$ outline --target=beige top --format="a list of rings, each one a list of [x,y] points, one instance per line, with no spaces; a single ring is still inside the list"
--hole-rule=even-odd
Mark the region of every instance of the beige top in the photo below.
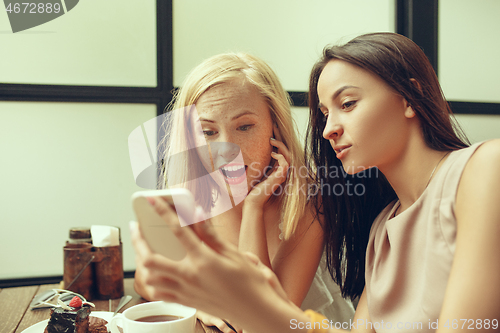
[[[434,331],[432,323],[438,319],[442,305],[455,250],[456,232],[455,202],[458,185],[466,163],[481,143],[477,143],[473,146],[450,153],[425,190],[415,203],[395,217],[390,219],[399,203],[396,201],[388,205],[379,215],[372,225],[366,256],[366,289],[368,308],[372,325],[377,332],[411,331],[428,332]]]

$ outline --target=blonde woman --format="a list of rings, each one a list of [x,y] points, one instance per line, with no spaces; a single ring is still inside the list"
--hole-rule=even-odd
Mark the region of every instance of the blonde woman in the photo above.
[[[211,214],[210,222],[214,230],[222,239],[237,246],[239,250],[251,252],[276,274],[289,299],[298,306],[304,303],[336,321],[349,321],[355,311],[352,304],[341,297],[338,287],[332,280],[323,264],[318,266],[322,257],[324,245],[322,226],[308,203],[308,191],[309,179],[302,150],[296,136],[295,128],[291,115],[289,98],[272,69],[260,59],[246,54],[219,54],[205,61],[193,70],[175,95],[171,110],[177,110],[166,130],[171,134],[166,141],[165,160],[165,183],[172,186],[183,183],[194,193],[209,193],[204,196],[197,196],[197,203],[207,210],[224,211],[220,214]],[[157,299],[152,289],[148,289],[146,281],[155,274],[139,262],[136,273],[136,291],[147,299]],[[224,332],[232,332],[225,321],[200,311],[199,318],[209,325],[215,325]],[[215,209],[228,193],[232,209]],[[244,179],[244,195],[239,194]],[[223,207],[228,207],[227,199]]]

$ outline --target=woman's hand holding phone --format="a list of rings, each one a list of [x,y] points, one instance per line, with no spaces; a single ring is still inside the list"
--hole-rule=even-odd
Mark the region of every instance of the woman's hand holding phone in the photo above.
[[[270,312],[286,312],[296,318],[303,318],[303,313],[289,302],[274,273],[252,255],[240,253],[233,245],[220,239],[210,225],[205,222],[196,223],[188,227],[180,227],[177,216],[168,203],[160,198],[152,197],[153,206],[157,214],[172,227],[172,232],[186,250],[186,256],[178,262],[153,252],[142,235],[137,222],[131,222],[130,226],[133,244],[136,251],[136,261],[142,268],[142,277],[144,288],[153,299],[180,303],[228,320],[240,326],[262,332],[273,331],[276,322]],[[266,323],[265,317],[273,319]]]

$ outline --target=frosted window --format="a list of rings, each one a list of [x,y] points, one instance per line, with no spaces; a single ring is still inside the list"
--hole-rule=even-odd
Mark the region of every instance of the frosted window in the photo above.
[[[500,30],[500,20],[497,19],[500,12],[500,1],[496,0],[471,1],[467,0],[439,0],[439,31],[438,66],[439,76],[445,95],[449,100],[458,101],[481,102],[500,102],[500,96],[498,87],[498,77],[500,77],[500,45],[498,41],[498,34]]]
[[[156,1],[108,0],[86,0],[78,2],[76,6],[65,14],[45,24],[23,31],[12,33],[8,17],[2,3],[0,13],[0,83],[51,84],[74,85],[125,86],[157,87],[156,46]]]
[[[395,31],[395,0],[362,0],[342,1],[320,0],[311,1],[283,0],[275,1],[263,0],[245,1],[223,0],[202,1],[194,0],[174,0],[173,5],[174,43],[174,85],[179,87],[189,71],[203,60],[213,55],[230,51],[241,51],[253,54],[268,62],[282,81],[286,90],[293,91],[307,91],[307,83],[310,70],[326,45],[348,40],[362,33],[384,31]]]
[[[465,132],[471,143],[474,143],[490,139],[500,138],[500,115],[480,115],[458,114],[456,117],[460,124],[462,128]]]
[[[63,275],[63,247],[71,227],[88,226],[96,223],[121,227],[124,250],[124,270],[134,270],[134,255],[128,231],[128,223],[133,217],[130,199],[133,192],[142,189],[136,186],[130,163],[128,147],[128,136],[138,126],[156,116],[156,105],[136,104],[58,103],[23,102],[0,102],[0,148],[2,164],[0,179],[2,188],[0,192],[1,222],[0,243],[3,249],[0,253],[0,279],[57,275]]]

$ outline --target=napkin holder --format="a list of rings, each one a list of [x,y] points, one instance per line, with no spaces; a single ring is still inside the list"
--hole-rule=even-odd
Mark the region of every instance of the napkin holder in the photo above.
[[[80,294],[88,300],[97,299],[116,299],[122,297],[124,293],[123,250],[121,239],[118,237],[119,245],[109,246],[95,246],[89,243],[76,243],[66,242],[64,249],[64,273],[63,288]]]
[[[122,297],[124,294],[124,278],[122,254],[122,242],[118,246],[93,247],[95,257],[93,261],[94,267],[94,281],[95,297],[98,299],[114,299]]]
[[[64,247],[64,261],[63,288],[79,294],[83,296],[88,300],[92,300],[93,298],[94,272],[92,263],[94,259],[92,243],[69,243],[68,241]]]

